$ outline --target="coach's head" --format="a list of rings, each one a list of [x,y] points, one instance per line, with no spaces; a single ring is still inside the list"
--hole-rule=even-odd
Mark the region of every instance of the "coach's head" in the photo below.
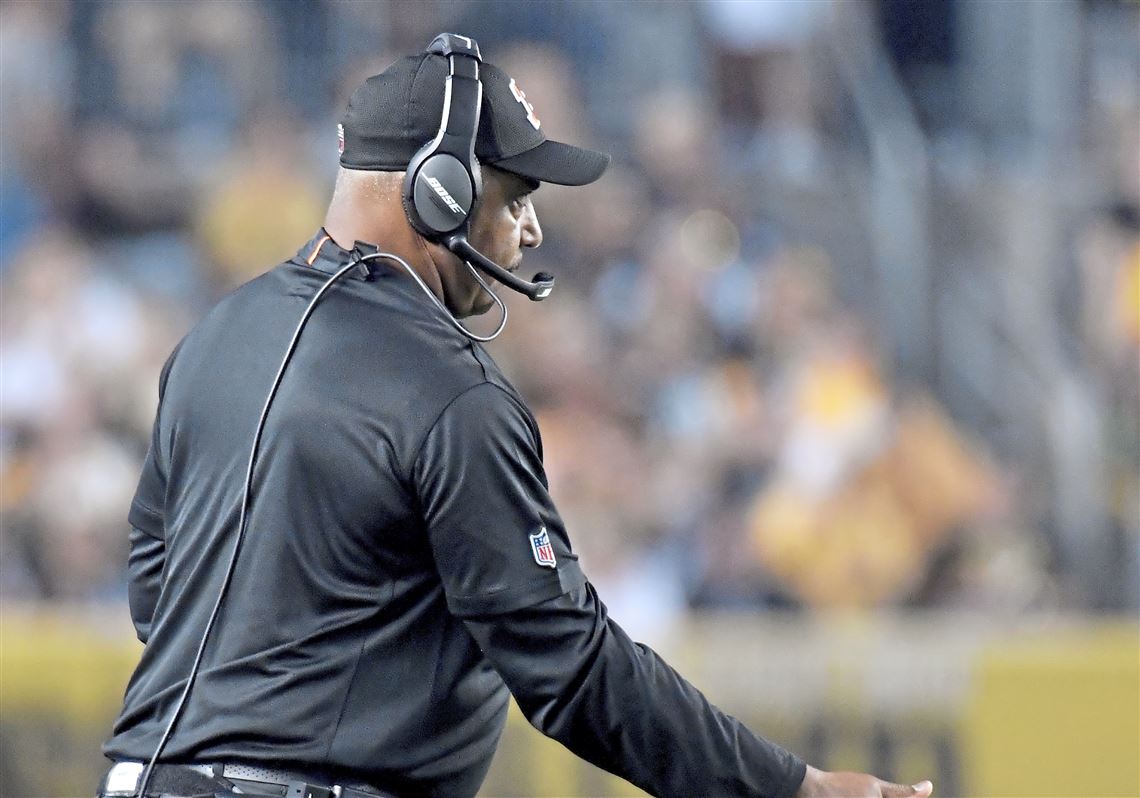
[[[609,163],[608,155],[546,139],[531,101],[513,79],[491,64],[428,52],[398,60],[382,73],[369,78],[354,92],[338,130],[341,145],[340,168],[325,224],[328,234],[347,250],[357,241],[373,243],[407,260],[454,315],[461,317],[485,312],[493,303],[460,258],[443,243],[457,232],[488,259],[512,272],[520,266],[524,248],[538,247],[543,235],[529,195],[543,182],[581,186],[599,178]],[[462,196],[466,180],[463,169],[438,172],[418,171],[433,142],[446,149],[470,140],[455,123],[476,109],[480,112],[472,169],[483,189],[477,199]],[[450,92],[444,92],[450,70],[476,69],[482,88],[481,103],[473,82],[458,72]],[[451,212],[464,221],[457,231],[442,233]],[[452,121],[443,137],[440,125],[446,109]],[[410,165],[416,180],[404,181]]]

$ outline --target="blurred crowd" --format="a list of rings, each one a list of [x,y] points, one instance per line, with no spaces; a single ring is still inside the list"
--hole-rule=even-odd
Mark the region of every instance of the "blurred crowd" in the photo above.
[[[1086,120],[1066,157],[1082,170],[1081,192],[1060,203],[1062,247],[1051,255],[1060,291],[1037,319],[1060,353],[1047,386],[1076,385],[1070,403],[1008,381],[1002,427],[966,403],[938,366],[945,346],[905,360],[879,309],[904,289],[877,277],[867,215],[869,139],[822,41],[851,9],[828,3],[522,3],[11,2],[0,5],[0,291],[0,595],[6,600],[93,601],[125,597],[126,513],[150,433],[159,367],[211,301],[294,252],[319,227],[336,168],[335,125],[352,87],[396,56],[423,47],[440,29],[467,32],[524,87],[549,135],[614,152],[616,162],[602,182],[581,190],[544,186],[534,197],[547,242],[526,263],[558,275],[556,295],[540,307],[511,298],[511,324],[490,349],[539,415],[552,490],[584,564],[615,615],[643,637],[653,637],[690,609],[933,607],[987,611],[1135,609],[1140,509],[1140,239],[1136,43],[1117,49],[1125,75],[1082,49],[1080,109]],[[930,192],[967,208],[1001,187],[961,142],[980,132],[954,110],[955,47],[919,33],[956,5],[883,3],[864,5],[877,50],[911,99],[934,161]],[[954,215],[934,213],[934,267],[951,268],[936,247],[969,254],[979,290],[1002,278],[1005,255]],[[1074,463],[1055,447],[1018,447],[999,431],[1069,424],[1082,407],[1093,420],[1093,463]],[[1080,469],[1095,487],[1080,494],[1104,522],[1090,539],[1093,573],[1081,564],[1082,532],[1052,499]],[[1136,5],[1077,5],[1090,40],[1136,24]],[[935,279],[923,306],[942,308]]]

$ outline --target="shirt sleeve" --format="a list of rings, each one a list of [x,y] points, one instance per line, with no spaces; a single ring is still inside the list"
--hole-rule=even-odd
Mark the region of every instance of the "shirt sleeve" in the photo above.
[[[137,528],[132,528],[130,535],[130,551],[128,561],[128,600],[131,617],[138,639],[145,644],[149,638],[150,630],[161,587],[161,579],[165,558],[165,541]]]
[[[153,439],[146,456],[138,485],[129,510],[128,520],[132,528],[143,531],[161,540],[164,536],[164,499],[166,484],[165,475],[157,464],[157,448]],[[154,437],[157,438],[157,429],[158,423],[156,419]]]
[[[551,500],[541,461],[539,435],[530,414],[515,397],[493,383],[481,383],[463,392],[447,406],[427,434],[413,468],[413,481],[426,521],[432,551],[451,612],[460,617],[506,612],[554,598],[580,586],[584,581],[576,558],[567,541],[565,528]]]
[[[139,640],[145,644],[149,636],[150,627],[161,586],[161,578],[165,560],[165,511],[166,473],[161,464],[160,431],[161,406],[171,368],[178,349],[177,347],[163,366],[159,382],[159,406],[152,429],[151,439],[138,484],[128,514],[128,521],[131,527],[129,539],[130,549],[128,560],[128,597],[131,615]]]
[[[129,510],[128,521],[133,529],[140,530],[158,539],[164,539],[164,512],[166,485],[166,473],[162,463],[160,440],[162,402],[171,369],[181,345],[179,344],[163,366],[159,381],[159,404],[152,430],[151,440],[144,462],[138,485]]]
[[[718,709],[647,646],[633,642],[612,619],[588,582],[563,596],[506,614],[466,619],[467,627],[510,690],[526,716],[535,727],[590,762],[620,776],[655,796],[751,796],[759,798],[789,798],[797,791],[805,775],[806,764],[790,752],[752,733],[739,721]]]

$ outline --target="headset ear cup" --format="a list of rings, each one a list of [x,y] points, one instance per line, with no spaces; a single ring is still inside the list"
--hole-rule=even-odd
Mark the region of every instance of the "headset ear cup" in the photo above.
[[[459,37],[453,42],[445,37],[437,37],[428,52],[448,55],[449,71],[445,85],[445,100],[439,130],[433,140],[425,144],[408,163],[403,187],[402,200],[406,216],[413,229],[429,240],[441,243],[447,238],[466,233],[473,207],[481,194],[482,184],[479,166],[474,153],[482,102],[482,86],[479,80],[479,57],[477,47],[472,40]],[[462,50],[452,50],[457,43],[463,45]]]
[[[435,153],[424,159],[411,179],[410,191],[405,191],[404,197],[405,203],[410,204],[409,218],[415,217],[425,230],[424,235],[435,240],[464,229],[468,221],[475,199],[475,188],[472,175],[461,161],[448,153]]]

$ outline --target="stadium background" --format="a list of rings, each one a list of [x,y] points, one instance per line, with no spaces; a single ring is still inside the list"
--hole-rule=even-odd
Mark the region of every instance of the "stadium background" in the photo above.
[[[539,414],[553,489],[585,566],[618,621],[663,652],[725,708],[822,766],[867,768],[898,780],[934,777],[938,796],[1140,795],[1138,625],[1140,602],[1140,5],[1134,2],[394,2],[7,2],[0,5],[0,512],[0,794],[89,795],[102,766],[98,750],[138,651],[125,610],[125,514],[146,444],[160,364],[183,332],[218,295],[293,252],[318,226],[337,162],[335,124],[353,85],[446,29],[468,34],[528,92],[548,134],[613,152],[616,163],[603,181],[585,189],[544,188],[535,196],[547,243],[527,263],[559,275],[556,297],[538,307],[512,298],[512,323],[491,349]],[[632,788],[575,760],[513,717],[485,795],[628,795]]]

